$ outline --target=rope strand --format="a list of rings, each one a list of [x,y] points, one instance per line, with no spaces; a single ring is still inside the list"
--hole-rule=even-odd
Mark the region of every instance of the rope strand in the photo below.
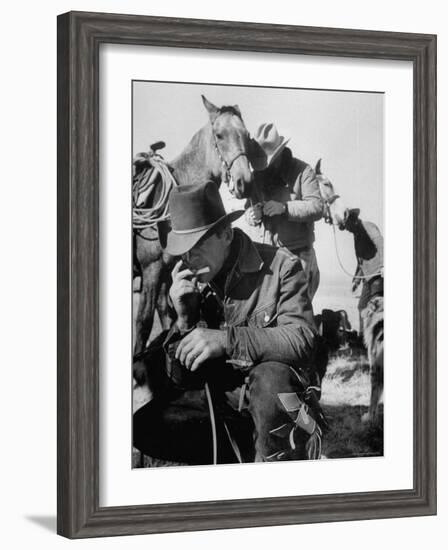
[[[216,422],[214,413],[214,409],[211,395],[208,383],[205,381],[204,387],[207,399],[209,410],[211,425],[212,434],[213,456],[213,464],[216,465],[217,463],[217,439]]]

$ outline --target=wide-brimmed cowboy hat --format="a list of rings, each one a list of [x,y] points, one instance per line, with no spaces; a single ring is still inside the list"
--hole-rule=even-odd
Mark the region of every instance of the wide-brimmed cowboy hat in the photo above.
[[[263,123],[257,130],[252,142],[253,148],[251,156],[251,162],[254,170],[258,171],[263,170],[269,166],[278,156],[286,146],[290,139],[280,135],[274,123]]]
[[[171,221],[171,229],[165,238],[159,233],[162,248],[172,255],[179,256],[191,250],[198,242],[202,238],[218,224],[226,218],[231,223],[244,214],[244,209],[226,214],[217,185],[210,181],[204,183],[178,186],[172,189],[169,199],[169,209]]]

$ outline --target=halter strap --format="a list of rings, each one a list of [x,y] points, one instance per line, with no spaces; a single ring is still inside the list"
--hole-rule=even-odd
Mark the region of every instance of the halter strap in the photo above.
[[[339,197],[340,199],[340,195],[336,194],[331,197],[331,198],[327,199],[323,199],[324,205],[325,206],[324,219],[325,223],[331,224],[332,226],[333,222],[330,207]]]
[[[212,123],[211,127],[214,144],[215,149],[223,167],[224,167],[226,175],[226,183],[230,182],[232,178],[232,175],[230,171],[235,161],[239,158],[243,156],[248,157],[247,153],[241,150],[237,152],[233,159],[229,162],[225,159],[221,152],[217,142],[216,136],[213,127]]]
[[[244,156],[248,159],[248,156],[246,152],[242,151],[237,152],[237,153],[233,159],[229,162],[225,159],[220,150],[217,142],[215,132],[214,134],[213,129],[212,127],[212,132],[214,141],[214,145],[217,152],[219,158],[228,173],[230,171],[234,163],[239,157]]]

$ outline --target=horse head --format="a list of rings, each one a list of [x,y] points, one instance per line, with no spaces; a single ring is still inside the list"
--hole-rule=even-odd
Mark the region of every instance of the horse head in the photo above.
[[[223,106],[219,108],[202,96],[203,103],[208,113],[211,131],[211,145],[216,154],[215,172],[219,175],[219,179],[226,182],[231,193],[238,199],[248,197],[253,179],[252,171],[248,157],[250,144],[249,133],[245,126],[238,106]]]
[[[332,183],[326,176],[322,174],[321,167],[321,159],[319,159],[316,165],[315,170],[316,175],[320,190],[321,196],[324,202],[324,217],[326,222],[338,226],[341,230],[345,228],[345,222],[349,213],[341,198],[336,192]]]

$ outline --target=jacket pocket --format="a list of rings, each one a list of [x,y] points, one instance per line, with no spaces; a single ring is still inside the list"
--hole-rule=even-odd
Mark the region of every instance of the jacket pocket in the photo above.
[[[262,328],[274,325],[277,317],[277,305],[276,301],[275,301],[268,304],[258,308],[248,317],[248,326],[256,328]]]

